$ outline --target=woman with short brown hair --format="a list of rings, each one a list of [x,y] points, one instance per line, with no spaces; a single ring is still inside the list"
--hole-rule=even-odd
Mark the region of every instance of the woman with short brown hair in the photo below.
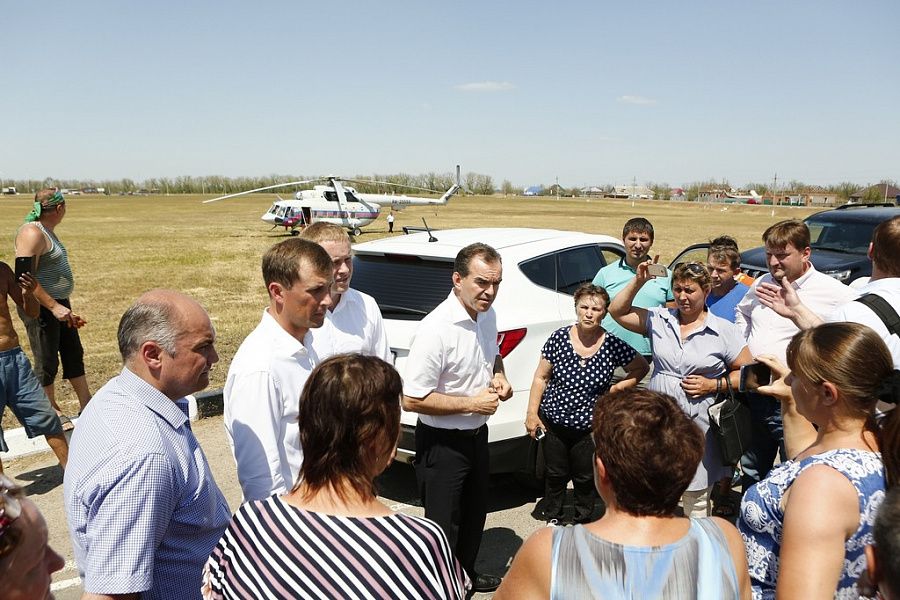
[[[295,485],[289,494],[246,503],[240,508],[205,566],[204,598],[305,598],[309,597],[462,598],[469,584],[465,574],[451,554],[446,536],[437,524],[427,519],[393,512],[377,499],[374,480],[390,465],[396,450],[400,427],[401,378],[393,367],[379,358],[347,353],[329,358],[312,371],[300,399],[298,420],[304,459]]]
[[[712,598],[721,599],[749,598],[750,590],[743,544],[734,526],[721,518],[683,518],[677,512],[679,499],[692,479],[704,450],[701,431],[670,396],[642,389],[632,389],[606,395],[597,402],[593,420],[593,439],[597,447],[592,462],[597,489],[606,504],[606,513],[597,521],[584,525],[542,528],[528,539],[517,554],[494,599],[651,598],[663,600]]]

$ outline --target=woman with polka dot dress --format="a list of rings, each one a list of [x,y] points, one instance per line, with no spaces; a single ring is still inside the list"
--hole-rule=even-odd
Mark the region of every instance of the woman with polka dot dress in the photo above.
[[[594,446],[591,436],[591,420],[597,399],[610,391],[620,391],[634,386],[648,373],[649,367],[645,359],[626,343],[600,326],[610,301],[605,288],[586,283],[576,290],[574,298],[577,323],[557,329],[544,344],[531,388],[525,426],[532,438],[541,439],[546,467],[546,489],[541,512],[543,519],[562,523],[566,488],[569,481],[574,482],[574,522],[583,523],[591,521],[596,495],[593,477],[593,460]],[[621,381],[611,386],[614,370],[622,366],[627,374]]]

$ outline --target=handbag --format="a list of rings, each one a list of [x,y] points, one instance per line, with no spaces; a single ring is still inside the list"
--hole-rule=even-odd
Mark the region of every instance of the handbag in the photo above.
[[[749,446],[752,433],[751,416],[749,407],[736,398],[726,370],[726,390],[724,394],[724,399],[711,405],[708,410],[709,422],[710,429],[718,439],[723,465],[734,465],[738,463],[744,452]]]

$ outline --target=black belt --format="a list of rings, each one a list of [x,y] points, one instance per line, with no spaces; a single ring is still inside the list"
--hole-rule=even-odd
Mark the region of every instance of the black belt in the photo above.
[[[430,432],[432,432],[436,435],[440,435],[448,437],[474,437],[487,427],[487,424],[474,429],[454,429],[433,427],[418,420],[417,427],[421,427]]]

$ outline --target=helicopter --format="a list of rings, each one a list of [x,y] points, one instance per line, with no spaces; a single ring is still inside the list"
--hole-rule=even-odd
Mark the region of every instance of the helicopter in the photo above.
[[[278,199],[260,219],[276,227],[282,226],[293,235],[298,235],[301,229],[315,222],[323,221],[344,227],[355,236],[360,236],[361,228],[370,224],[379,217],[382,205],[390,204],[392,210],[400,210],[411,205],[444,205],[460,188],[460,167],[456,165],[456,182],[437,199],[417,196],[361,193],[351,186],[344,185],[343,181],[355,181],[334,176],[278,184],[227,195],[203,201],[204,204],[244,195],[284,187],[302,185],[324,181],[324,185],[316,185],[310,190],[303,190],[296,192],[294,199],[284,199],[276,195]],[[371,181],[374,183],[412,187],[393,183]]]

